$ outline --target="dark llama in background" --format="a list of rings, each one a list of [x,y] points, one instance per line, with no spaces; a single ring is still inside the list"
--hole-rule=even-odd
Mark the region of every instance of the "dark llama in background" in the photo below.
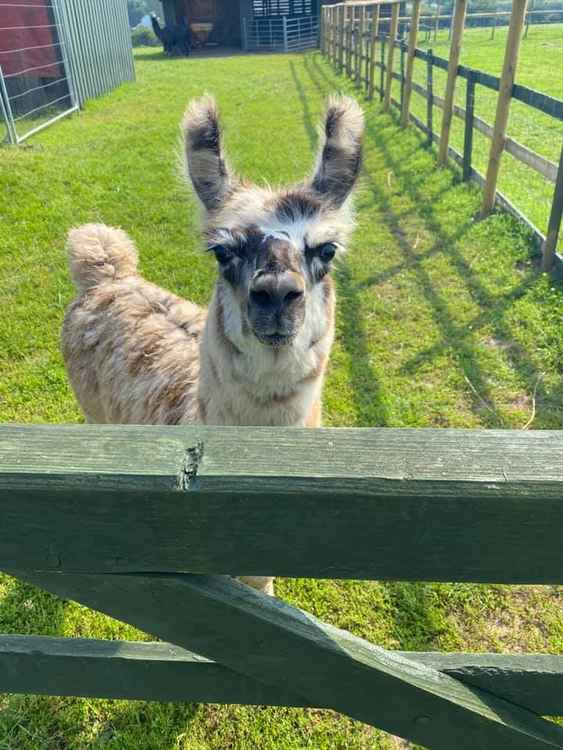
[[[191,49],[190,32],[185,22],[171,26],[161,27],[154,12],[151,16],[152,27],[155,34],[161,42],[163,46],[164,53],[169,56],[189,56]]]
[[[146,281],[138,273],[137,250],[124,231],[93,223],[73,230],[69,236],[70,265],[78,296],[67,310],[62,333],[63,352],[71,384],[88,422],[100,423],[157,424],[188,424],[317,427],[321,425],[321,399],[324,376],[334,336],[335,293],[330,273],[334,256],[341,253],[353,227],[350,197],[361,167],[363,115],[358,103],[348,98],[330,99],[325,117],[323,137],[312,176],[299,184],[281,189],[253,185],[235,176],[225,158],[215,102],[208,97],[190,104],[184,119],[185,157],[188,175],[203,208],[205,245],[217,260],[218,279],[207,311]],[[240,579],[265,593],[273,593],[273,578],[248,577]]]

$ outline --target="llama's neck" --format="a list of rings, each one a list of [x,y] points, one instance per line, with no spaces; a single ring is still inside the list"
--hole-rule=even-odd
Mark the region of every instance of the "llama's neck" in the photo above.
[[[200,352],[199,410],[202,421],[208,424],[312,426],[317,420],[323,378],[334,333],[334,293],[329,279],[309,293],[304,324],[292,345],[275,349],[260,343],[242,319],[239,306],[230,287],[219,283],[216,288],[210,305]]]

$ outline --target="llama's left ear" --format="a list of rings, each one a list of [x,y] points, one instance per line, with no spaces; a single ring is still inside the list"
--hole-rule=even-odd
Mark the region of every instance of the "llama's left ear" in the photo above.
[[[362,140],[364,128],[364,116],[359,104],[351,97],[331,97],[328,102],[324,123],[324,138],[319,151],[311,184],[314,190],[324,198],[337,206],[342,205],[351,193],[360,172],[362,159]]]
[[[219,209],[235,186],[236,180],[229,167],[222,148],[222,140],[217,107],[214,98],[206,96],[191,102],[186,111],[183,122],[184,143],[187,171],[196,193],[206,209],[212,211]]]

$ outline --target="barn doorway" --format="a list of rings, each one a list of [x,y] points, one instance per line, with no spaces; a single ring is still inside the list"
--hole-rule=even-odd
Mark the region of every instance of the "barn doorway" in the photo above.
[[[193,49],[210,51],[216,47],[240,48],[241,44],[240,0],[175,0],[175,14],[176,22],[184,22],[189,26]],[[166,7],[166,0],[162,3]]]

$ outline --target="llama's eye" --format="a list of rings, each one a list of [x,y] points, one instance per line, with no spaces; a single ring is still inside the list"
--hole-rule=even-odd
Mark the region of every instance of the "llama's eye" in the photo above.
[[[317,248],[317,255],[323,262],[327,263],[331,261],[334,257],[338,246],[334,243],[327,243],[322,245]]]
[[[224,264],[228,263],[232,259],[234,255],[233,251],[229,248],[225,246],[221,245],[216,245],[210,248],[214,253],[217,260],[220,264]]]

